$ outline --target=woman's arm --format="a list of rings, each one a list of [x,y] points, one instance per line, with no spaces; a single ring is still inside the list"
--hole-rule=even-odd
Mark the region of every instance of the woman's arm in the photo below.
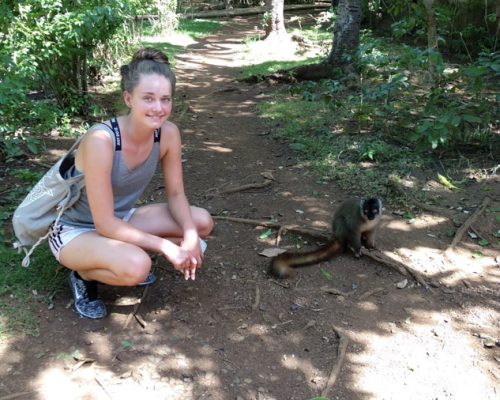
[[[114,216],[114,205],[111,178],[114,151],[112,140],[107,132],[98,130],[90,133],[83,139],[78,151],[76,163],[77,167],[84,175],[86,189],[93,221],[97,232],[103,236],[136,245],[144,249],[164,254],[167,259],[172,262],[176,269],[184,270],[189,263],[189,254],[185,251],[166,239],[144,232]]]
[[[170,213],[179,226],[181,227],[183,238],[181,247],[191,252],[194,256],[193,267],[197,268],[201,266],[203,256],[200,248],[198,232],[192,217],[189,203],[185,194],[182,169],[181,151],[182,145],[179,130],[173,123],[168,122],[162,127],[161,146],[161,160],[165,183],[167,202]]]

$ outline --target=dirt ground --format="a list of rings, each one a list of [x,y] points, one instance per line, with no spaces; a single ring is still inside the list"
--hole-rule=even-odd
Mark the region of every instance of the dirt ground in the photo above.
[[[446,234],[456,221],[462,225],[472,216],[487,194],[491,201],[471,227],[479,235],[496,244],[491,234],[500,228],[493,212],[500,210],[500,187],[497,176],[486,179],[470,179],[465,189],[455,194],[430,181],[428,188],[440,212],[420,212],[409,225],[398,211],[386,207],[378,242],[380,251],[420,272],[430,284],[428,288],[365,256],[358,260],[347,254],[302,271],[294,278],[284,281],[271,280],[266,271],[269,260],[258,253],[275,245],[276,231],[266,238],[267,228],[218,219],[209,241],[206,260],[195,281],[184,281],[165,261],[157,260],[154,267],[159,279],[150,289],[102,287],[101,292],[108,306],[109,317],[101,321],[82,320],[71,310],[70,291],[55,299],[52,310],[42,303],[39,310],[41,336],[35,338],[20,336],[0,344],[0,399],[162,399],[261,400],[310,399],[322,395],[329,399],[356,400],[381,399],[433,400],[438,399],[500,399],[500,301],[498,289],[500,274],[498,246],[482,248],[466,233],[448,258],[443,255],[452,240]],[[189,45],[186,53],[177,59],[178,92],[187,106],[175,117],[183,131],[186,188],[192,204],[206,207],[214,215],[302,224],[306,227],[327,231],[333,209],[351,194],[340,191],[333,182],[323,183],[298,163],[285,144],[275,139],[255,113],[255,105],[272,94],[274,88],[266,84],[248,85],[234,81],[239,69],[243,37],[253,33],[255,20],[234,20],[221,32]],[[279,246],[287,249],[306,240],[313,246],[314,240],[285,234]],[[161,181],[158,176],[144,200],[161,201]],[[265,182],[265,177],[273,176],[272,185],[230,193],[232,188]],[[472,257],[480,249],[484,257]]]

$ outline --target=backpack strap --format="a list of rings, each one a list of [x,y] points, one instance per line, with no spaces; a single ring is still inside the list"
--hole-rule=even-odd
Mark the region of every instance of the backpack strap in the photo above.
[[[161,136],[161,128],[157,128],[159,129],[155,129],[154,134],[154,141],[155,143],[160,142]]]
[[[121,133],[118,122],[116,118],[117,117],[114,117],[110,119],[111,125],[111,130],[112,130],[115,137],[115,151],[121,151],[122,147],[121,142]],[[154,141],[155,143],[160,142],[161,136],[161,128],[159,128],[154,130]],[[103,124],[105,125],[109,127],[107,124]]]
[[[115,151],[121,151],[122,147],[121,140],[121,134],[119,126],[116,117],[114,117],[110,119],[111,124],[111,128],[115,137]]]

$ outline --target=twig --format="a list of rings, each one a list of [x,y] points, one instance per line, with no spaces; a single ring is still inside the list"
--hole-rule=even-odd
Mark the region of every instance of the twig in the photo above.
[[[362,301],[373,295],[383,291],[385,289],[382,287],[378,287],[367,291],[361,295],[359,296],[358,300]]]
[[[103,384],[102,384],[97,376],[94,376],[94,378],[95,380],[102,389],[109,399],[113,399],[113,398],[106,389]]]
[[[270,283],[271,282],[275,284],[284,288],[290,289],[290,285],[289,284],[285,282],[285,283],[277,281],[273,279],[270,279]]]
[[[348,292],[344,292],[340,290],[334,288],[326,287],[321,287],[320,289],[322,292],[338,296],[342,296],[347,297],[352,294],[353,294],[353,291]]]
[[[252,310],[254,310],[254,311],[259,307],[260,301],[260,292],[259,287],[260,286],[256,285],[255,298],[254,304],[252,306]]]
[[[147,322],[140,316],[141,315],[136,313],[134,316],[136,320],[141,326],[142,328],[146,328],[147,324]]]
[[[148,293],[150,286],[146,286],[144,289],[143,293],[140,300],[136,303],[132,312],[128,315],[127,319],[124,324],[122,329],[125,330],[128,326],[133,317],[135,317],[138,312],[139,309],[146,297]]]
[[[362,255],[372,259],[399,272],[402,275],[411,277],[426,288],[431,289],[427,283],[421,274],[412,268],[398,261],[392,259],[387,256],[383,253],[377,250],[369,250],[362,248],[361,251]]]
[[[280,229],[295,233],[300,234],[306,235],[317,239],[324,240],[328,240],[329,236],[319,231],[310,229],[302,228],[298,225],[283,225],[275,222],[267,221],[262,221],[251,219],[247,219],[227,216],[223,216],[213,215],[213,218],[217,220],[222,220],[241,223],[246,224],[257,226],[261,226],[279,230]]]
[[[8,395],[0,397],[0,400],[10,400],[27,395],[29,395],[35,393],[37,393],[33,391],[24,391],[26,392],[21,392],[15,393]]]
[[[451,243],[448,247],[444,252],[447,256],[453,251],[455,247],[461,240],[466,231],[468,230],[471,225],[479,216],[484,210],[487,206],[489,204],[490,198],[486,196],[483,200],[482,203],[468,219],[464,223],[456,233]]]
[[[345,356],[349,341],[348,337],[338,328],[333,325],[332,324],[332,328],[340,340],[339,345],[337,352],[337,361],[333,366],[328,380],[326,385],[321,394],[322,397],[328,397],[328,393],[334,385],[340,371]]]
[[[217,194],[221,195],[226,194],[230,194],[251,189],[261,189],[266,187],[272,185],[273,181],[267,179],[263,181],[265,182],[257,183],[252,183],[243,185],[233,188],[227,189],[223,191],[218,192]]]
[[[447,209],[442,208],[428,204],[421,202],[416,202],[415,205],[425,211],[427,211],[448,217],[452,217],[453,213],[453,212]]]

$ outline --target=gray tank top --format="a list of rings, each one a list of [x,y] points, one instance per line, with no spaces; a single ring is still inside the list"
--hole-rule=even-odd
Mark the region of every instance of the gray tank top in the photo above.
[[[119,127],[115,117],[111,121],[111,127],[103,123],[95,125],[89,129],[89,132],[97,130],[106,130],[110,135],[114,144],[114,151],[113,164],[111,176],[114,205],[114,213],[117,218],[123,219],[134,206],[137,201],[141,196],[155,173],[160,157],[160,143],[161,130],[155,130],[153,147],[149,155],[143,163],[130,171],[122,158],[121,143],[121,136]],[[79,200],[69,209],[64,213],[60,220],[62,224],[78,227],[94,227],[87,196],[85,188],[83,188]],[[68,171],[67,176],[74,176],[82,174],[74,166]]]

